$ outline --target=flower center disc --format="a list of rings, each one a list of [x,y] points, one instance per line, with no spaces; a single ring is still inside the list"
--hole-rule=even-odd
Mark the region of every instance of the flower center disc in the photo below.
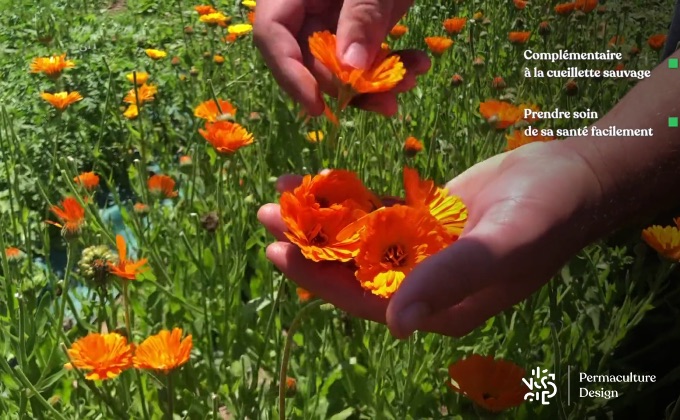
[[[389,264],[393,267],[401,267],[405,265],[407,256],[403,249],[399,244],[389,246],[384,253],[382,259],[382,263]]]

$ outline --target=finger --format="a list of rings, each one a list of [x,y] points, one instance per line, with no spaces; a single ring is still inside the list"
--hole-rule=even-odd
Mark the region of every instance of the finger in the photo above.
[[[316,80],[303,63],[303,57],[298,42],[293,34],[298,34],[304,20],[304,0],[293,0],[282,2],[275,0],[261,0],[258,10],[258,15],[254,27],[254,41],[275,78],[282,88],[294,99],[302,104],[310,115],[318,116],[323,112],[324,108],[323,100]]]
[[[478,192],[483,190],[489,179],[492,179],[492,175],[496,173],[498,169],[507,155],[504,153],[492,157],[474,165],[448,182],[445,187],[451,194],[460,197],[463,203],[474,203],[474,198]]]
[[[292,191],[302,183],[303,176],[294,174],[284,174],[277,179],[276,184],[276,188],[277,192],[282,193],[288,191]]]
[[[277,242],[269,246],[266,251],[267,256],[282,272],[286,277],[294,281],[301,287],[322,299],[355,316],[378,322],[384,323],[387,301],[362,289],[355,277],[354,270],[341,263],[327,262],[318,263],[305,259],[296,246],[289,243]]]
[[[288,240],[284,233],[288,231],[288,229],[281,217],[280,210],[280,206],[277,204],[269,203],[264,205],[258,210],[257,217],[258,219],[271,234],[275,237],[277,241],[288,241]]]
[[[339,18],[337,32],[337,48],[336,53],[343,63],[352,67],[362,69],[368,68],[375,58],[386,35],[391,28],[390,23],[393,6],[393,0],[345,0]]]

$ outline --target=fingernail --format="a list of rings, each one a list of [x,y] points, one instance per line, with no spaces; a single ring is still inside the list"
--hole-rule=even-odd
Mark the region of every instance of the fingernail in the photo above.
[[[358,69],[363,69],[367,66],[368,56],[368,52],[365,47],[357,43],[352,43],[343,54],[342,59],[343,62],[348,65]]]
[[[425,319],[431,312],[428,306],[422,302],[416,302],[408,306],[400,312],[398,317],[401,331],[402,334],[406,337],[410,336],[418,327],[420,327]]]

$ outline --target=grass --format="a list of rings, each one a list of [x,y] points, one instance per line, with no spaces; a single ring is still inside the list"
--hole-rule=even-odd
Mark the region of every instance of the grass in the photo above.
[[[424,36],[444,34],[440,23],[447,17],[484,15],[466,29],[411,92],[401,95],[399,115],[389,119],[357,110],[344,112],[336,146],[305,141],[307,132],[334,130],[325,119],[305,120],[272,79],[248,36],[229,44],[222,42],[223,29],[203,26],[189,2],[128,1],[111,4],[93,1],[40,1],[22,7],[0,0],[0,65],[0,249],[18,247],[26,258],[12,261],[2,252],[0,318],[0,411],[12,418],[159,418],[173,412],[176,418],[395,418],[478,418],[481,414],[470,401],[445,387],[448,365],[472,354],[492,355],[515,362],[529,373],[537,366],[555,373],[559,394],[549,405],[526,403],[503,414],[508,418],[571,418],[662,411],[677,398],[679,366],[669,351],[680,340],[673,308],[679,304],[677,274],[639,240],[640,225],[581,251],[544,287],[522,303],[493,318],[475,332],[459,339],[420,333],[405,341],[395,341],[384,326],[350,317],[331,306],[299,302],[294,284],[280,275],[263,254],[272,239],[255,219],[259,205],[277,200],[273,180],[283,173],[315,173],[327,167],[352,169],[378,194],[400,195],[401,169],[407,163],[442,184],[476,163],[505,150],[507,140],[480,117],[479,102],[494,98],[514,103],[531,102],[543,109],[594,110],[603,115],[638,81],[623,79],[580,79],[568,90],[566,80],[524,78],[523,49],[586,51],[614,49],[624,52],[626,69],[652,69],[660,57],[644,43],[649,35],[665,32],[671,17],[672,1],[607,3],[605,12],[556,17],[552,2],[535,0],[524,10],[516,10],[512,2],[418,2],[403,21],[410,31],[391,47],[425,49]],[[128,370],[112,381],[85,381],[81,372],[64,370],[64,346],[94,331],[121,331],[137,344],[158,331],[177,327],[194,336],[191,361],[172,373],[172,393],[165,375]],[[253,133],[256,141],[227,160],[217,155],[197,132],[203,123],[192,115],[195,106],[214,97],[230,100],[238,109],[235,119]],[[93,286],[78,263],[87,247],[101,245],[114,249],[116,233],[126,237],[132,258],[147,258],[149,268],[124,290],[121,280],[109,279],[105,288]],[[43,223],[54,216],[47,209],[69,195],[83,197],[73,178],[84,170],[98,173],[101,184],[85,204],[87,224],[75,240],[65,241],[56,227]],[[612,400],[579,398],[575,375],[568,381],[567,370],[591,373],[657,373],[659,381],[642,388],[632,384],[610,385],[625,397]],[[131,86],[124,75],[145,70],[159,90],[155,101],[144,105],[137,120],[126,120],[122,100]],[[77,63],[56,82],[27,71],[33,57],[65,52]],[[153,199],[145,184],[150,174],[165,174],[174,178],[179,197],[167,200]],[[85,98],[59,114],[38,96],[40,92],[77,89]],[[403,156],[403,140],[412,135],[423,141],[426,149],[412,160]],[[579,128],[593,121],[572,119],[539,122],[538,128]],[[528,47],[512,45],[506,39],[510,30],[532,30]],[[238,4],[217,4],[235,22],[245,22],[247,10]],[[168,58],[153,62],[143,53],[146,47],[168,51]],[[544,70],[567,68],[567,63],[540,63]],[[279,379],[285,347],[289,352],[287,372]],[[626,37],[622,46],[607,46],[614,34]],[[551,34],[542,37],[536,28],[548,20]],[[503,77],[506,88],[494,89],[492,78]],[[148,213],[134,212],[134,203],[148,204]],[[295,379],[295,386],[278,386],[286,376]],[[463,76],[459,87],[449,83],[454,73]],[[190,156],[192,164],[179,166],[179,156]],[[227,59],[219,66],[211,58],[218,53]],[[596,63],[612,70],[618,62]],[[630,54],[636,44],[642,52]]]

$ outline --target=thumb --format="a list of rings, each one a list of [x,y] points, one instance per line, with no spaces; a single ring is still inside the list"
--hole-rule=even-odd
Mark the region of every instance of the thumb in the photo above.
[[[340,13],[337,30],[337,49],[336,53],[343,63],[355,68],[365,69],[373,62],[390,27],[394,5],[394,0],[345,0]]]

